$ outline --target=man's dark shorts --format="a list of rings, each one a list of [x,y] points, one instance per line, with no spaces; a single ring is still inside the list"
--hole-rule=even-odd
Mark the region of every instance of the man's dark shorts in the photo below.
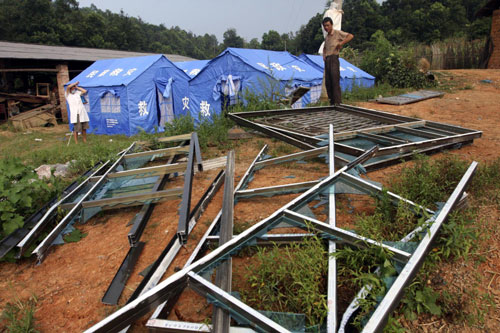
[[[80,118],[78,114],[77,117],[77,122],[73,124],[74,126],[74,131],[77,132],[82,132],[82,130],[85,130],[89,128],[89,123],[87,122],[80,122]]]

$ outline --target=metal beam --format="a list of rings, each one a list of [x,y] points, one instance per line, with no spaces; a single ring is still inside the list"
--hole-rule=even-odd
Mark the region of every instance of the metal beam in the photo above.
[[[226,169],[222,208],[222,217],[221,215],[219,246],[231,240],[233,235],[234,198],[234,164],[235,154],[233,150],[231,150],[228,155]],[[232,272],[232,259],[228,258],[217,267],[216,274],[215,285],[226,292],[231,292]],[[229,333],[230,325],[230,315],[223,309],[219,307],[214,307],[213,320],[214,332]]]
[[[328,147],[321,147],[304,151],[287,155],[274,158],[263,160],[256,163],[256,167],[259,169],[268,166],[288,162],[309,158],[313,158],[325,153],[328,151]]]
[[[234,194],[237,199],[254,197],[259,196],[266,196],[282,195],[292,193],[298,193],[303,192],[309,189],[313,186],[319,183],[319,181],[310,181],[306,182],[296,183],[291,184],[279,185],[268,187],[243,190],[239,190]]]
[[[381,134],[390,132],[395,130],[396,126],[404,128],[422,127],[426,125],[426,120],[417,120],[419,121],[414,121],[406,123],[402,123],[395,125],[384,125],[352,131],[347,131],[341,132],[334,134],[335,141],[345,140],[349,139],[354,138],[359,134]]]
[[[315,146],[286,135],[279,132],[266,127],[243,118],[234,114],[227,114],[231,119],[240,125],[247,127],[252,128],[270,136],[277,138],[285,142],[300,148],[303,149],[312,149],[316,148]]]
[[[190,133],[184,134],[166,137],[158,138],[154,139],[158,142],[162,143],[179,142],[189,140],[191,139],[192,132]],[[147,145],[151,143],[150,141],[138,141],[137,144],[142,146]]]
[[[397,144],[402,144],[407,143],[407,141],[388,136],[378,135],[379,134],[363,133],[358,133],[357,137],[369,140],[375,142],[375,143],[385,145],[385,146]]]
[[[110,173],[106,176],[109,178],[115,178],[128,176],[143,175],[146,177],[157,176],[166,174],[170,173],[181,172],[186,169],[186,163],[173,163],[175,164],[163,165],[127,170],[116,172]]]
[[[191,204],[192,184],[194,172],[195,146],[194,138],[196,137],[196,133],[192,133],[190,144],[189,155],[184,175],[183,201],[182,200],[179,212],[179,220],[178,224],[177,235],[181,243],[182,244],[186,244],[187,240],[189,224],[189,217]]]
[[[407,152],[411,152],[417,149],[422,149],[447,144],[453,144],[465,142],[481,136],[481,132],[471,132],[473,133],[460,134],[453,136],[444,137],[417,142],[413,142],[389,147],[384,147],[380,149],[376,156],[390,155],[396,153],[402,154]]]
[[[112,209],[125,207],[130,206],[142,205],[146,201],[151,200],[157,202],[162,202],[166,200],[174,200],[182,197],[182,191],[179,187],[174,189],[164,190],[160,191],[145,193],[122,196],[116,197],[89,201],[85,201],[81,203],[81,207],[84,208],[100,207]],[[76,203],[62,204],[61,207],[64,209],[70,209],[77,205]]]
[[[335,332],[337,324],[337,268],[335,256],[331,256],[336,252],[336,242],[331,240],[328,243],[328,266],[327,289],[327,305],[328,309],[326,325],[328,332]],[[328,160],[329,164],[329,175],[332,176],[335,172],[335,161],[334,157],[335,152],[334,139],[334,129],[332,123],[329,126],[329,156]],[[336,210],[335,189],[335,185],[333,185],[333,191],[329,191],[329,207],[328,205],[329,212],[328,217],[329,225],[336,228]]]
[[[188,153],[189,151],[189,146],[177,146],[179,147],[175,147],[162,149],[147,151],[128,154],[125,157],[125,159],[129,159],[147,156],[154,155],[171,156],[183,153]]]
[[[412,128],[408,128],[400,126],[395,126],[396,130],[404,133],[429,139],[440,138],[444,137],[445,135],[433,133],[423,130]]]
[[[105,294],[102,299],[102,303],[110,305],[116,305],[124,288],[127,281],[130,276],[137,261],[144,247],[145,243],[143,242],[138,242],[135,246],[130,248],[120,267],[114,277]]]

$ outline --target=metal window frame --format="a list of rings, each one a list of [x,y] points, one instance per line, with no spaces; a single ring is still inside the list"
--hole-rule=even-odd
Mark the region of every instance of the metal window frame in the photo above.
[[[132,152],[137,146],[136,142],[132,143],[129,147],[118,154],[118,159],[106,170],[109,161],[104,164],[60,200],[54,203],[41,217],[37,215],[38,220],[29,232],[19,233],[23,238],[17,242],[16,246],[18,250],[17,257],[20,258],[36,239],[49,225],[58,207],[63,207],[70,210],[49,233],[47,237],[38,245],[32,253],[37,255],[38,263],[43,261],[53,241],[60,233],[83,208],[97,206],[109,209],[113,209],[141,204],[147,201],[156,202],[177,197],[179,196],[176,190],[159,191],[155,183],[151,192],[147,193],[126,194],[119,197],[89,201],[87,199],[101,188],[107,179],[111,178],[134,175],[138,177],[163,176],[184,170],[187,164],[172,163],[173,159],[178,155],[187,153],[189,147],[185,146],[186,141],[193,139],[193,133],[158,139],[158,142],[183,142],[179,146],[142,152]],[[150,155],[152,159],[157,156],[165,156],[170,158],[166,165],[146,168],[139,168],[114,172],[118,167],[127,160]],[[197,159],[198,169],[202,170],[201,154],[196,134],[196,139],[191,146],[195,146],[195,155]],[[65,203],[71,196],[84,190],[84,186],[90,187],[77,202],[69,204]]]
[[[404,288],[408,285],[422,264],[440,228],[460,200],[476,169],[477,163],[473,162],[439,214],[428,221],[429,228],[425,236],[413,253],[402,251],[336,227],[333,223],[335,216],[331,216],[330,224],[322,222],[297,212],[298,209],[338,181],[346,181],[370,195],[381,188],[364,181],[353,181],[352,176],[346,173],[350,168],[369,159],[376,153],[377,149],[373,148],[333,173],[334,146],[332,134],[329,144],[330,175],[267,217],[213,250],[205,256],[198,258],[199,252],[193,253],[184,268],[125,306],[90,328],[85,332],[113,332],[118,331],[158,305],[175,296],[179,291],[188,286],[202,295],[209,295],[217,301],[216,307],[221,307],[238,318],[245,318],[247,322],[253,323],[252,329],[263,332],[288,332],[284,328],[243,303],[199,275],[202,272],[215,267],[228,258],[239,248],[250,243],[266,234],[266,231],[278,225],[283,219],[304,229],[310,228],[322,234],[332,236],[331,240],[342,240],[356,247],[365,247],[367,243],[386,248],[394,254],[394,259],[404,263],[404,268],[364,327],[363,332],[372,332],[382,330],[388,316],[399,302],[404,292]],[[197,250],[201,249],[224,212],[222,209],[198,245]],[[235,196],[240,187],[254,170],[259,155],[233,192]],[[158,308],[148,323],[149,329],[164,329],[165,327],[152,326],[159,321],[157,314],[162,311]],[[330,268],[328,286],[333,292],[335,270]],[[410,201],[392,194],[392,199],[405,201],[419,207]],[[174,332],[188,331],[176,326]],[[334,299],[328,294],[328,300]],[[328,322],[333,319],[329,315]],[[328,198],[334,201],[334,196]]]
[[[290,128],[266,121],[266,119],[275,119],[279,117],[301,116],[309,114],[313,115],[319,112],[332,112],[332,115],[339,112],[377,121],[384,125],[353,130],[341,131],[334,134],[336,151],[356,157],[360,155],[359,148],[352,146],[340,145],[339,141],[359,136],[376,144],[385,141],[387,146],[380,148],[375,157],[387,156],[376,161],[368,162],[364,166],[368,172],[401,162],[412,157],[413,153],[421,153],[430,154],[452,148],[458,144],[462,145],[472,143],[474,139],[481,137],[483,132],[452,125],[397,115],[381,111],[345,105],[334,107],[317,107],[296,109],[257,111],[231,113],[227,116],[239,125],[251,128],[305,150],[314,150],[322,140],[318,136],[326,134],[320,131],[313,133],[294,128]],[[402,142],[397,138],[391,138],[390,135],[378,136],[393,130],[397,130],[427,139],[416,142]],[[346,161],[335,155],[336,162],[340,165]],[[395,153],[398,157],[391,157]]]

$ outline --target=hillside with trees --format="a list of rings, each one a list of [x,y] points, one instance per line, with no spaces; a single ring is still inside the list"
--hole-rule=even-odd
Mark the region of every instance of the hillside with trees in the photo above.
[[[0,0],[0,40],[42,44],[114,49],[158,53],[174,53],[200,59],[211,59],[227,47],[261,48],[271,50],[287,50],[294,54],[307,53],[316,53],[323,39],[321,28],[322,12],[315,15],[296,32],[280,34],[273,30],[263,34],[260,41],[256,38],[247,41],[237,34],[237,29],[229,26],[220,43],[214,34],[196,35],[177,26],[168,28],[165,24],[155,25],[144,22],[141,18],[132,17],[123,12],[113,14],[110,10],[103,11],[94,6],[80,8],[77,0]],[[375,32],[382,30],[389,41],[397,46],[412,43],[422,43],[426,44],[454,37],[469,39],[476,39],[489,35],[490,18],[477,19],[473,16],[486,2],[473,0],[387,0],[380,4],[375,0],[345,0],[343,5],[344,15],[342,29],[352,33],[357,37],[349,45],[359,51],[369,47],[370,39]]]

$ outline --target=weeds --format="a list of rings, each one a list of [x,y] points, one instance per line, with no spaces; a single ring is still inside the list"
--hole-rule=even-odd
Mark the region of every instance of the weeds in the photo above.
[[[8,235],[24,225],[24,220],[40,206],[51,198],[55,193],[61,190],[61,183],[54,177],[50,180],[50,184],[38,179],[36,174],[33,169],[23,164],[20,159],[14,158],[7,158],[0,161],[0,239]]]
[[[374,213],[370,215],[361,215],[356,218],[356,231],[360,234],[371,239],[382,240],[388,240],[397,241],[401,239],[417,227],[423,225],[430,216],[422,209],[415,212],[413,206],[401,200],[396,206],[385,188],[379,195],[375,196],[375,200],[376,204]]]
[[[34,315],[36,308],[37,299],[35,297],[31,297],[29,300],[23,301],[16,297],[14,303],[7,303],[2,313],[1,318],[8,332],[15,333],[34,333],[39,332],[36,328],[35,322]]]
[[[356,328],[360,329],[366,316],[373,310],[379,300],[386,292],[388,288],[387,281],[390,281],[396,274],[396,268],[392,260],[392,254],[382,247],[374,246],[370,246],[360,249],[353,249],[347,246],[337,249],[334,255],[337,260],[337,271],[339,279],[338,288],[357,291],[366,286],[371,286],[370,292],[363,299],[359,299],[358,304],[361,312],[354,319],[353,324]]]
[[[251,306],[260,310],[282,312],[302,313],[306,315],[308,326],[319,325],[326,319],[327,310],[325,278],[327,271],[327,252],[322,241],[315,237],[300,243],[295,243],[281,248],[276,245],[271,248],[259,248],[255,256],[258,263],[251,265],[248,269],[250,289],[241,291],[243,301]]]
[[[432,162],[426,155],[417,155],[414,160],[414,166],[409,168],[403,168],[400,175],[392,181],[391,185],[392,191],[399,194],[403,197],[429,208],[436,208],[436,203],[446,201],[460,180],[467,168],[468,164],[454,155],[447,155],[443,158]]]

